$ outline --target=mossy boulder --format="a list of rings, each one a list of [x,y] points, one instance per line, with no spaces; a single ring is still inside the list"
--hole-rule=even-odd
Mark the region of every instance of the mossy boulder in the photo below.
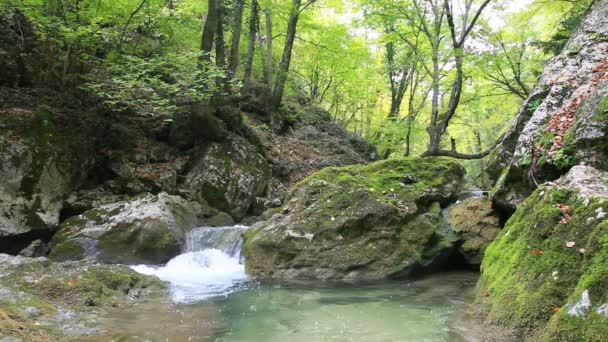
[[[445,217],[448,224],[461,241],[459,251],[471,265],[479,265],[483,257],[486,248],[496,237],[501,229],[499,219],[492,206],[491,200],[486,197],[472,197],[457,203],[449,207],[446,211]]]
[[[94,144],[87,135],[87,129],[77,129],[79,123],[64,122],[60,128],[57,124],[55,115],[46,107],[33,110],[18,108],[0,109],[0,251],[16,253],[34,239],[50,234],[50,230],[59,223],[60,213],[65,195],[82,184],[86,178],[88,170],[93,166],[95,157]]]
[[[189,192],[189,198],[199,201],[206,202],[213,207],[226,212],[238,220],[243,218],[254,199],[265,193],[270,177],[270,169],[265,159],[259,152],[256,147],[240,136],[230,134],[226,141],[213,143],[206,147],[200,156],[194,163],[187,175],[184,186]]]
[[[166,262],[181,252],[186,233],[196,227],[204,225],[224,225],[232,222],[228,215],[195,202],[191,202],[177,196],[161,193],[157,195],[143,194],[130,200],[104,205],[68,219],[63,223],[51,242],[50,257],[55,260],[79,260],[85,258],[94,258],[102,262],[127,264],[142,263],[160,264]]]
[[[80,340],[96,329],[100,316],[115,308],[128,306],[150,296],[164,295],[167,291],[167,285],[156,277],[139,274],[124,266],[110,265],[100,265],[90,261],[85,261],[58,263],[52,262],[45,258],[29,258],[0,254],[0,336],[10,336],[27,341],[53,341]]]
[[[597,170],[589,166],[576,166],[558,181],[542,185],[522,204],[517,209],[495,241],[488,247],[482,265],[482,274],[478,287],[478,299],[487,324],[501,324],[519,331],[523,341],[604,341],[608,333],[608,291],[608,197],[608,173]]]
[[[462,166],[451,160],[439,158],[407,158],[386,160],[362,166],[351,166],[339,168],[327,168],[312,175],[295,186],[282,207],[268,220],[255,224],[245,233],[243,250],[247,271],[254,276],[282,278],[356,279],[379,279],[404,276],[412,272],[437,265],[452,249],[453,240],[440,215],[439,204],[446,205],[456,197],[460,190],[464,173]]]

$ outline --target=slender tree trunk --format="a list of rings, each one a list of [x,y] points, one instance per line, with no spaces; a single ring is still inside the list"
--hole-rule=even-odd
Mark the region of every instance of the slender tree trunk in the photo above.
[[[274,63],[273,58],[273,47],[272,42],[273,38],[272,34],[272,30],[271,11],[270,6],[265,7],[265,25],[266,47],[266,53],[264,71],[264,78],[269,92],[273,91],[272,90],[273,74]]]
[[[217,12],[217,25],[215,39],[215,62],[216,66],[223,70],[226,65],[226,51],[224,37],[224,5],[221,0],[218,0]],[[217,87],[216,92],[226,91],[228,86],[228,81],[227,75],[223,75],[216,78],[216,83]]]
[[[224,14],[224,6],[221,0],[217,0],[218,2],[216,10],[217,21],[216,24],[215,49],[216,53],[216,64],[219,68],[225,66],[225,62],[226,58],[225,57],[226,53],[224,41],[224,32],[223,28]]]
[[[286,35],[286,38],[281,61],[277,75],[271,101],[271,109],[275,111],[279,109],[282,99],[289,69],[291,60],[293,44],[294,44],[298,20],[300,12],[301,0],[292,0],[292,7],[290,13]]]
[[[411,152],[411,134],[413,123],[413,121],[411,117],[408,117],[407,122],[407,128],[405,140],[406,146],[405,157],[410,156]]]
[[[245,64],[244,68],[243,89],[243,94],[249,94],[251,87],[251,78],[253,61],[255,53],[255,46],[257,35],[259,25],[258,2],[257,0],[252,0],[251,8],[251,12],[249,22],[249,34],[247,55]]]
[[[231,76],[235,76],[238,68],[239,60],[239,52],[240,40],[242,24],[242,19],[244,4],[244,0],[236,0],[235,3],[234,24],[231,45],[230,59],[229,66],[229,71]],[[252,6],[253,9],[253,3]]]
[[[208,12],[203,31],[201,39],[201,54],[200,61],[208,63],[211,61],[211,54],[213,46],[215,36],[215,32],[217,28],[217,10],[218,0],[208,0]]]

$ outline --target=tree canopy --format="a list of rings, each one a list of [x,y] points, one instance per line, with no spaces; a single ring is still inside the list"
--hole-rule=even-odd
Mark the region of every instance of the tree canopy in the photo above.
[[[175,109],[188,104],[232,94],[262,94],[268,110],[280,113],[286,97],[298,98],[329,111],[333,119],[359,136],[373,142],[383,156],[416,155],[446,155],[458,158],[475,159],[485,156],[531,90],[545,60],[558,53],[592,1],[548,0],[521,1],[519,7],[511,7],[513,2],[497,0],[114,0],[8,0],[1,6],[3,26],[20,28],[22,43],[20,57],[23,64],[37,71],[19,82],[75,88],[84,91],[102,106],[126,112],[133,106],[144,108],[146,115],[170,117]]]

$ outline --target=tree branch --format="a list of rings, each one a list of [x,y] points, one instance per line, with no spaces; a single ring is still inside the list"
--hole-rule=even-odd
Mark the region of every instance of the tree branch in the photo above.
[[[489,148],[484,151],[478,153],[468,154],[458,152],[455,150],[442,150],[442,149],[431,151],[428,150],[421,155],[421,157],[441,156],[452,157],[452,158],[468,160],[481,159],[489,155],[503,140],[506,134],[502,134],[500,138],[495,141]]]

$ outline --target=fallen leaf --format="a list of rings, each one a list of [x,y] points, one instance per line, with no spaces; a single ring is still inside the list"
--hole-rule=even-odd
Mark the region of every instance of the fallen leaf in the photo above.
[[[536,255],[544,253],[543,252],[543,251],[539,249],[535,249],[533,252],[533,254],[537,254]]]
[[[561,307],[557,307],[557,306],[553,308],[553,312],[557,313],[561,311]]]

